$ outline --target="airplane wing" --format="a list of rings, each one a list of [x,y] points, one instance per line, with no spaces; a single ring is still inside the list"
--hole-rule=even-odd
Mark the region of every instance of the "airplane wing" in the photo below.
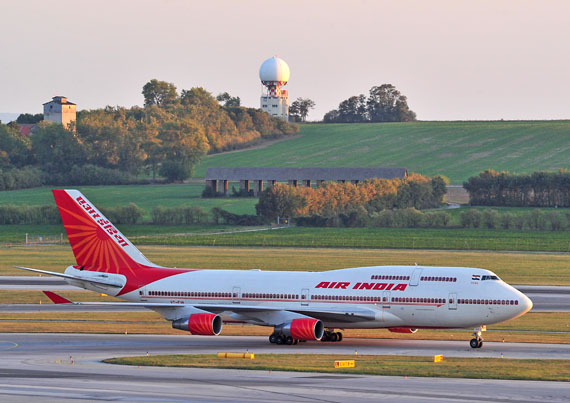
[[[231,312],[248,315],[255,315],[255,313],[272,312],[284,311],[284,309],[275,307],[254,305],[228,304],[223,305],[201,304],[161,303],[131,302],[73,302],[53,292],[47,291],[43,291],[46,296],[55,304],[66,304],[90,306],[139,307],[155,310],[176,309],[187,307],[192,307],[213,313]],[[365,320],[374,320],[377,312],[375,310],[363,308],[353,308],[341,311],[333,309],[316,309],[308,307],[299,307],[285,311],[298,313],[328,322],[330,321],[350,323]]]

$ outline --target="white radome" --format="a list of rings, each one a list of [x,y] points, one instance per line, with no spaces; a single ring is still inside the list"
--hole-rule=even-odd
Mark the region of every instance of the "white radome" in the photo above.
[[[288,82],[290,75],[290,71],[289,67],[285,61],[275,56],[264,61],[261,66],[259,72],[259,76],[262,82]]]

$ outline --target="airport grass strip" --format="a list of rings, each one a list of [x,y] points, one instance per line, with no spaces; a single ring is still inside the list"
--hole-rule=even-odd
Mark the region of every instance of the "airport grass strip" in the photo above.
[[[130,237],[135,244],[211,246],[250,247],[292,247],[315,248],[357,248],[380,249],[420,249],[455,250],[523,251],[570,252],[570,240],[567,232],[555,231],[533,231],[465,229],[387,228],[312,228],[292,227],[269,231],[230,233],[210,235],[194,234],[174,236],[170,235],[146,235],[139,237]]]
[[[246,270],[257,269],[261,270],[322,271],[354,267],[390,265],[412,265],[416,263],[421,266],[478,267],[492,270],[509,284],[557,285],[570,285],[568,270],[570,266],[570,253],[491,252],[487,251],[397,250],[326,248],[257,248],[150,246],[141,246],[141,251],[152,261],[165,267],[182,267],[198,269],[229,269]],[[75,261],[70,246],[45,246],[41,247],[24,247],[0,248],[0,275],[36,275],[13,268],[18,265],[60,272]]]
[[[399,249],[469,250],[549,252],[570,253],[570,239],[568,231],[541,231],[519,230],[444,228],[439,229],[419,228],[320,228],[294,227],[268,230],[269,227],[260,228],[217,226],[196,227],[192,226],[122,225],[118,228],[136,245],[204,246],[249,247],[325,248]],[[62,226],[52,225],[35,226],[27,225],[5,225],[0,228],[0,243],[5,246],[20,245],[24,243],[26,233],[34,235],[49,235],[59,237],[64,231]]]
[[[239,369],[273,371],[316,372],[327,373],[402,376],[460,378],[517,380],[570,381],[570,360],[551,360],[492,358],[459,358],[445,357],[442,362],[434,363],[432,357],[411,356],[335,355],[305,354],[256,354],[254,360],[236,359],[221,359],[212,353],[203,355],[171,355],[116,358],[104,360],[106,363],[141,366],[154,366]],[[355,360],[355,368],[334,368],[334,360]]]

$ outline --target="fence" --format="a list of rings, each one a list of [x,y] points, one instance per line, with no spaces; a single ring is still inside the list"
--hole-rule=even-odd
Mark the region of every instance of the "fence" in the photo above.
[[[26,233],[25,236],[25,246],[48,245],[60,245],[65,244],[69,241],[63,236],[63,232],[58,235],[42,235],[30,234]]]

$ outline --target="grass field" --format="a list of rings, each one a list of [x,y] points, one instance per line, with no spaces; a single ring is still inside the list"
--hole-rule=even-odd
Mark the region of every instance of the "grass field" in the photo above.
[[[400,249],[492,250],[499,251],[523,251],[570,252],[570,239],[568,232],[550,231],[463,229],[456,228],[444,229],[406,228],[319,228],[293,227],[267,230],[271,227],[188,226],[120,225],[119,229],[136,245],[206,246],[275,247],[304,247],[308,248],[321,247],[339,248]],[[0,245],[21,244],[25,242],[25,234],[50,236],[58,238],[62,233],[65,240],[65,232],[62,225],[5,225],[0,228]]]
[[[470,250],[494,250],[570,252],[570,239],[567,232],[539,231],[522,231],[467,229],[421,229],[417,228],[405,229],[383,228],[318,228],[293,227],[270,231],[244,232],[208,235],[202,234],[181,235],[175,237],[164,235],[153,236],[148,235],[143,238],[130,238],[137,244],[192,245],[283,247],[321,247],[344,248],[379,248]]]
[[[369,124],[301,124],[300,136],[260,148],[207,156],[196,170],[196,177],[203,177],[208,167],[266,166],[277,167],[404,167],[410,171],[428,175],[442,174],[448,177],[453,184],[460,184],[469,177],[487,169],[506,170],[513,172],[531,172],[537,170],[556,170],[562,168],[570,169],[570,121],[515,121],[497,122],[425,122]]]
[[[145,210],[147,215],[142,219],[149,222],[151,210],[157,206],[169,207],[186,206],[200,206],[209,211],[212,207],[219,207],[230,211],[236,214],[255,214],[255,205],[258,199],[248,198],[219,198],[203,199],[201,194],[205,187],[205,183],[192,183],[188,184],[148,185],[110,186],[86,186],[72,187],[79,190],[92,202],[99,207],[105,207],[126,206],[131,201]],[[55,204],[51,191],[53,187],[42,187],[40,188],[26,189],[0,192],[0,204],[31,205],[40,205]]]
[[[249,248],[141,246],[141,250],[152,262],[169,267],[181,267],[203,269],[235,269],[290,270],[307,270],[318,271],[354,267],[385,265],[410,265],[480,267],[492,270],[509,284],[570,285],[570,277],[568,273],[570,266],[570,254],[505,252],[449,251],[419,250],[394,250],[315,248]],[[43,247],[17,247],[0,249],[0,275],[32,275],[14,268],[15,265],[25,266],[60,272],[75,261],[70,248],[66,246],[47,246]]]
[[[487,379],[508,379],[570,381],[570,360],[520,360],[493,358],[445,358],[443,362],[433,363],[433,357],[410,356],[334,355],[308,354],[256,354],[254,360],[238,359],[220,359],[211,353],[202,355],[182,355],[129,357],[104,360],[104,362],[123,365],[222,368],[274,371],[317,372],[352,374],[363,374],[393,376],[410,376]],[[338,369],[334,368],[334,360],[355,360],[355,367]]]

